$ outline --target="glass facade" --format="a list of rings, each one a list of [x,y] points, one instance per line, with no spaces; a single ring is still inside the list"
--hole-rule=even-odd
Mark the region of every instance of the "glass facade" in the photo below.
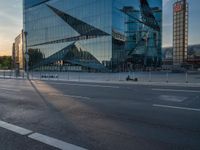
[[[26,38],[29,57],[29,68],[32,70],[51,70],[64,71],[68,70],[97,71],[119,71],[120,69],[128,64],[140,64],[144,66],[148,64],[159,65],[161,58],[161,32],[162,10],[162,0],[157,0],[157,3],[153,0],[122,0],[56,0],[24,0],[24,30],[27,34]]]
[[[173,46],[173,64],[176,65],[180,65],[187,61],[188,41],[188,3],[184,0],[180,0],[175,3],[174,2],[173,9]]]
[[[161,51],[162,41],[161,37],[162,31],[162,0],[122,0],[124,1],[118,0],[114,0],[112,4],[112,28],[113,34],[117,33],[122,36],[120,40],[118,37],[113,36],[113,55],[114,63],[117,64],[117,70],[120,70],[140,69],[148,67],[153,67],[158,68],[161,64]]]

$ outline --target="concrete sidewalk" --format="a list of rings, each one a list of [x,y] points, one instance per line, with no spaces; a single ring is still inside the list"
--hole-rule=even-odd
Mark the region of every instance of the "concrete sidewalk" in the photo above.
[[[101,83],[120,84],[151,85],[157,85],[172,86],[193,87],[200,87],[200,74],[177,74],[161,72],[153,72],[155,73],[145,72],[115,73],[98,73],[68,72],[34,72],[30,73],[30,79],[35,80],[44,80],[57,81],[55,80],[62,81],[69,81],[82,82]],[[126,81],[127,76],[130,76],[132,79],[137,78],[138,80],[137,82],[133,81]]]
[[[137,81],[139,82],[129,81],[106,81],[90,80],[71,80],[55,79],[43,79],[41,80],[48,81],[66,81],[73,82],[88,83],[95,83],[110,84],[120,84],[135,85],[147,85],[151,86],[149,85],[158,86],[169,86],[184,87],[200,87],[200,83],[178,83],[162,82],[143,82]],[[35,80],[39,80],[37,79],[32,79]]]
[[[30,72],[30,79],[33,80],[57,81],[69,81],[82,82],[99,83],[120,84],[124,84],[145,85],[156,85],[160,86],[161,85],[168,86],[172,86],[193,87],[200,87],[200,74],[191,74],[177,73],[157,72],[139,72],[111,73],[95,73],[75,72]],[[5,75],[0,75],[1,80],[2,79],[13,79],[22,80],[27,78],[26,74],[22,74],[24,75],[22,76],[17,77],[8,75],[4,76]],[[131,81],[126,81],[127,76],[130,76],[132,79],[137,78],[138,80],[137,82]]]

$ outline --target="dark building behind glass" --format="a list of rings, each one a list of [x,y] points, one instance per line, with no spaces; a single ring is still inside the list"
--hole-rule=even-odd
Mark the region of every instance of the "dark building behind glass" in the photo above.
[[[174,3],[173,8],[173,64],[179,66],[186,62],[187,60],[188,52],[188,4],[186,0],[178,0]]]
[[[31,70],[55,70],[64,71],[68,70],[103,71],[121,71],[139,66],[144,67],[153,66],[158,68],[161,64],[161,35],[162,31],[161,27],[162,21],[162,0],[91,0],[24,0],[24,29],[27,34],[27,47],[29,55],[29,66]]]
[[[24,70],[25,68],[24,69],[25,64],[23,63],[25,63],[24,56],[24,52],[23,37],[23,30],[15,39],[15,43],[13,43],[12,55],[13,63],[13,68],[19,70]]]

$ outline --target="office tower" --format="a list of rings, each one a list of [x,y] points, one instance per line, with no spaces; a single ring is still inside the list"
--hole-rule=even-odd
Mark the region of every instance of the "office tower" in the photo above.
[[[188,4],[186,0],[177,0],[173,5],[173,64],[179,66],[180,66],[185,62],[187,61],[188,41]]]

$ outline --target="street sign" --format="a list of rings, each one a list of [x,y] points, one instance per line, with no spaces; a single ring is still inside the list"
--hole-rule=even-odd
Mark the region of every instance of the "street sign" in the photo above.
[[[181,11],[182,9],[182,4],[181,3],[177,3],[174,7],[174,11],[177,12]]]

